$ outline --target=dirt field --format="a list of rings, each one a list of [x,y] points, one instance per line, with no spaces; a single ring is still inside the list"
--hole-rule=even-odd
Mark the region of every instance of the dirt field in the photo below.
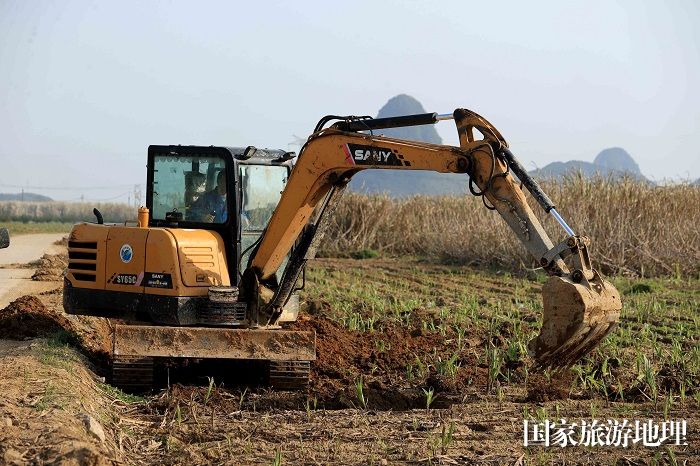
[[[556,464],[697,464],[700,460],[700,281],[681,278],[649,281],[616,280],[625,304],[622,325],[595,353],[568,371],[534,373],[524,347],[537,332],[541,276],[515,277],[494,271],[429,264],[413,260],[317,260],[309,270],[304,296],[304,313],[297,327],[317,330],[319,359],[313,364],[308,392],[273,392],[263,387],[240,385],[245,367],[220,368],[212,379],[207,372],[188,372],[190,384],[176,384],[179,376],[174,370],[168,387],[143,396],[127,395],[107,384],[109,371],[110,321],[65,315],[62,310],[60,272],[63,263],[60,257],[44,257],[34,278],[54,283],[56,289],[18,299],[0,313],[0,457],[8,464]],[[686,419],[688,445],[652,447],[523,446],[523,419],[557,421],[564,418],[570,421]]]

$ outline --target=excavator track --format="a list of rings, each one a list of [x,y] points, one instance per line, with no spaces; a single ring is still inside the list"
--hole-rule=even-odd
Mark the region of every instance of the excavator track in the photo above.
[[[279,390],[297,391],[306,389],[309,383],[310,367],[310,361],[269,361],[269,375],[268,380],[270,387]]]
[[[126,392],[133,393],[140,393],[145,392],[151,389],[153,385],[154,375],[154,359],[150,357],[132,356],[121,356],[115,355],[113,360],[112,371],[112,385]]]

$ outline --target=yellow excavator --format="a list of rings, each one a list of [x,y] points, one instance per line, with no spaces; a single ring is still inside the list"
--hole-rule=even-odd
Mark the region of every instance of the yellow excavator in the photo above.
[[[322,118],[298,154],[268,149],[155,145],[148,148],[146,207],[139,208],[138,222],[106,225],[96,209],[97,222],[75,225],[68,242],[69,263],[64,281],[64,307],[67,313],[115,318],[113,341],[113,383],[127,390],[139,390],[152,384],[154,359],[171,358],[266,360],[270,386],[291,390],[308,384],[310,362],[316,358],[314,332],[292,329],[300,308],[296,291],[303,285],[306,262],[312,258],[343,189],[355,173],[368,169],[431,170],[436,172],[464,174],[473,194],[483,196],[484,204],[500,214],[518,239],[550,277],[543,287],[544,312],[541,333],[529,346],[538,366],[569,366],[595,347],[619,320],[621,302],[618,291],[591,266],[588,239],[575,233],[558,213],[555,206],[510,151],[506,141],[492,124],[471,110],[458,109],[452,114],[432,113],[381,118],[330,115]],[[380,136],[381,129],[430,124],[454,119],[459,137],[459,147],[416,142]],[[522,186],[564,228],[568,238],[555,246],[526,202]]]

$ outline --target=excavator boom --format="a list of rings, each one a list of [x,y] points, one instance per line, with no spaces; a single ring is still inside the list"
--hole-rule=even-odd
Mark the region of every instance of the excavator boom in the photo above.
[[[328,218],[346,185],[354,174],[366,169],[429,170],[444,173],[462,173],[469,182],[472,193],[483,197],[486,206],[497,211],[509,226],[517,238],[551,277],[543,288],[544,315],[542,331],[530,346],[540,366],[570,365],[596,346],[618,321],[621,307],[619,292],[592,268],[588,256],[588,239],[575,234],[558,213],[553,203],[530,177],[510,151],[507,142],[491,124],[478,114],[465,109],[457,109],[452,116],[429,114],[381,119],[328,117],[323,119],[305,144],[274,213],[252,254],[242,282],[242,293],[251,305],[253,317],[261,327],[276,324],[307,260],[313,258]],[[372,132],[384,128],[432,123],[444,119],[455,119],[460,141],[459,147],[423,143],[377,136]],[[528,204],[525,195],[511,173],[516,175],[543,208],[557,219],[569,236],[564,242],[554,245]],[[291,250],[290,258],[279,283],[275,274]],[[331,127],[322,128],[331,119],[341,119]],[[568,258],[573,259],[571,268],[564,262]]]

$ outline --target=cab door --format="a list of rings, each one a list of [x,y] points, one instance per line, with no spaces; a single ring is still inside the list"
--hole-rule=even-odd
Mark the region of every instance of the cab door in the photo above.
[[[241,236],[241,271],[246,268],[253,246],[262,234],[278,204],[289,176],[289,168],[285,165],[271,165],[239,164],[239,176],[241,187],[241,203],[240,214]],[[286,259],[276,274],[279,280],[286,265]]]

